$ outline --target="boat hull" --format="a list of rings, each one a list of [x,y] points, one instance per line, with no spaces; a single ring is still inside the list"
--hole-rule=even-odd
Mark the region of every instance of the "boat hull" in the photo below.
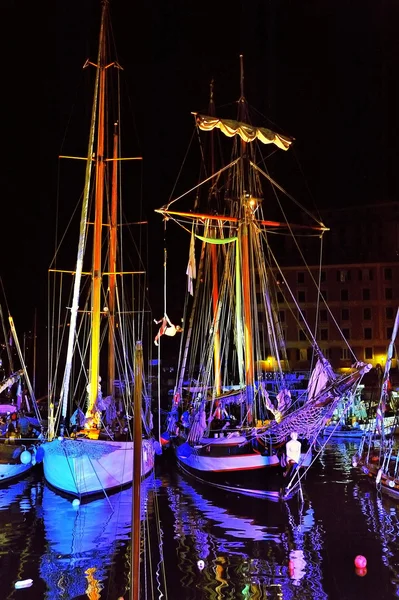
[[[378,487],[379,491],[386,495],[399,501],[399,480],[380,471],[379,467],[376,463],[359,461],[358,465],[363,473],[369,478],[370,483],[371,483]]]
[[[128,485],[133,482],[133,454],[134,446],[133,442],[120,442],[80,439],[68,439],[64,438],[45,443],[43,447],[44,451],[43,466],[46,481],[53,487],[67,494],[78,497],[94,496],[101,493]],[[141,475],[143,479],[152,472],[154,467],[154,448],[151,440],[142,440],[142,462]]]
[[[3,439],[0,444],[0,484],[7,482],[26,475],[35,466],[36,462],[34,457],[36,445],[32,445],[32,440],[12,439]],[[23,464],[20,458],[22,453],[25,449],[29,451],[31,455],[31,461],[27,464]]]
[[[281,492],[290,479],[285,478],[286,469],[281,466],[280,460],[277,454],[263,454],[252,451],[250,446],[241,448],[239,453],[234,453],[234,446],[217,443],[210,447],[209,455],[204,455],[207,451],[207,445],[196,446],[192,447],[187,442],[175,447],[175,455],[179,468],[185,473],[192,476],[202,483],[209,484],[224,489],[255,496],[265,496],[269,493]],[[302,466],[308,466],[311,461],[311,454],[302,455]]]

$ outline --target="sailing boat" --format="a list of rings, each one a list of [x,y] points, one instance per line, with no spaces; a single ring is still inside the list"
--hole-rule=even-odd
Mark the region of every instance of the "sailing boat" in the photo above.
[[[62,492],[80,497],[93,495],[133,483],[133,423],[135,419],[143,419],[143,428],[141,476],[145,478],[154,468],[154,451],[151,430],[150,400],[143,381],[142,414],[133,413],[132,401],[133,389],[140,383],[135,379],[134,364],[135,345],[144,335],[145,284],[140,252],[130,257],[131,265],[141,267],[126,271],[122,262],[123,241],[121,223],[121,199],[118,193],[120,164],[127,158],[121,156],[119,126],[121,114],[119,96],[112,114],[112,101],[119,86],[111,85],[112,76],[118,76],[121,67],[107,58],[107,49],[110,42],[108,1],[103,1],[102,8],[97,64],[87,61],[85,66],[95,68],[95,80],[83,195],[76,266],[73,272],[50,268],[50,296],[56,305],[50,312],[49,331],[52,335],[50,343],[49,423],[48,443],[44,445],[44,472],[47,482]],[[65,280],[72,276],[73,284],[69,298],[64,297]],[[100,369],[107,371],[107,389],[103,391]],[[65,330],[58,323],[56,316],[64,317]],[[90,213],[92,189],[94,198],[91,218]],[[91,252],[85,252],[91,241]],[[138,376],[144,380],[144,372]]]
[[[182,227],[189,235],[188,289],[181,354],[172,407],[164,441],[172,440],[179,466],[203,481],[236,489],[249,486],[249,473],[254,472],[254,485],[262,485],[257,470],[281,475],[285,445],[291,434],[298,434],[302,449],[299,465],[305,466],[311,463],[311,451],[317,436],[343,397],[350,403],[363,374],[371,366],[358,363],[348,375],[337,376],[326,359],[289,286],[277,257],[282,234],[293,236],[299,249],[296,233],[321,238],[328,228],[303,208],[303,214],[309,221],[295,225],[288,220],[287,211],[278,196],[280,192],[293,199],[269,174],[259,147],[272,145],[286,152],[294,139],[263,127],[252,126],[249,116],[249,109],[244,93],[243,60],[241,56],[241,92],[236,120],[217,118],[213,109],[209,115],[194,113],[197,132],[213,136],[217,128],[232,141],[231,161],[226,165],[216,169],[213,147],[211,143],[211,165],[204,179],[197,185],[156,211],[162,215],[165,221]],[[316,358],[306,394],[298,395],[290,385],[288,356],[278,304],[278,294],[284,294],[288,306],[298,321],[297,313]],[[272,219],[264,214],[263,203],[270,214],[272,198],[278,201],[274,211],[279,210],[282,220]],[[197,276],[195,251],[199,241],[202,246]],[[317,282],[312,278],[319,300],[324,302]],[[263,365],[269,361],[273,372],[265,373]],[[183,204],[194,195],[194,208]],[[174,205],[179,201],[183,208],[179,211]],[[272,185],[266,192],[265,181]],[[304,260],[303,252],[299,252],[300,260]]]
[[[42,440],[41,430],[42,420],[20,346],[13,319],[9,314],[9,320],[11,335],[10,339],[6,333],[2,309],[0,305],[0,314],[7,352],[9,374],[0,382],[0,484],[7,483],[12,480],[25,475],[40,461],[37,452]],[[21,368],[15,372],[13,354],[9,339],[13,340],[18,356]]]
[[[384,420],[384,414],[387,406],[390,401],[390,395],[388,390],[390,371],[394,354],[394,346],[399,330],[399,308],[398,308],[387,353],[387,357],[382,381],[380,398],[377,407],[374,428],[365,432],[358,451],[352,459],[353,466],[358,467],[365,473],[381,492],[399,500],[399,447],[394,435],[398,422],[398,407],[396,407],[396,415],[390,431],[385,431]]]

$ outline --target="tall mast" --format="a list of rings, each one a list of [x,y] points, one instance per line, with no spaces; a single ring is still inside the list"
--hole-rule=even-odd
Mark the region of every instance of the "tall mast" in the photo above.
[[[96,164],[95,214],[94,220],[92,273],[91,308],[91,338],[89,384],[89,394],[86,415],[96,425],[98,416],[93,414],[93,409],[98,395],[99,377],[100,339],[101,295],[102,274],[101,255],[103,220],[104,183],[105,170],[104,151],[105,121],[105,92],[106,58],[106,30],[104,23],[107,10],[107,0],[104,1],[103,8],[103,13],[100,33],[98,62],[97,67],[99,74],[97,143]]]
[[[64,421],[67,413],[70,381],[78,311],[80,287],[82,275],[88,213],[88,209],[91,186],[91,178],[93,158],[93,154],[96,126],[96,121],[100,72],[99,66],[100,60],[101,45],[100,44],[98,56],[90,129],[86,164],[85,181],[81,214],[80,225],[80,231],[73,292],[67,350],[67,354],[62,386],[60,396],[62,422]],[[105,0],[103,4],[100,32],[100,40],[102,39],[105,26],[105,20],[107,8],[107,2]],[[63,422],[61,428],[61,434],[63,430]]]
[[[12,355],[8,337],[6,331],[4,317],[1,305],[0,306],[0,315],[5,342],[9,364],[9,370],[8,375],[14,372],[14,368]]]
[[[113,396],[114,392],[115,372],[115,343],[114,339],[115,327],[115,301],[116,279],[116,264],[117,242],[117,205],[118,193],[117,189],[118,183],[118,161],[117,163],[119,135],[118,134],[118,125],[116,122],[114,126],[113,147],[112,191],[111,203],[110,224],[110,230],[109,234],[110,238],[109,261],[109,279],[108,318],[109,327],[108,332],[108,395]]]
[[[135,348],[134,390],[134,421],[133,452],[133,475],[132,498],[132,533],[131,556],[131,587],[130,600],[139,600],[140,596],[140,535],[141,525],[140,521],[141,501],[141,476],[142,454],[142,429],[141,416],[143,365],[143,356],[142,343],[138,341]]]
[[[246,142],[241,139],[241,159],[243,179],[242,183],[239,187],[238,192],[241,198],[241,216],[242,220],[239,230],[239,235],[241,250],[241,268],[244,325],[245,369],[246,398],[248,413],[248,422],[252,423],[252,408],[254,396],[254,361],[251,298],[250,274],[249,233],[252,218],[251,199],[247,170],[247,162],[248,162]],[[246,101],[244,95],[244,79],[243,56],[240,54],[240,87],[241,91],[239,108],[240,112],[240,120],[245,121],[246,115]]]
[[[213,319],[214,341],[214,387],[216,396],[221,395],[222,388],[221,385],[221,368],[220,345],[220,333],[218,317],[219,291],[217,260],[217,246],[211,243],[210,247],[212,271],[212,297]],[[215,173],[214,139],[212,130],[210,139],[211,147],[211,176]],[[210,103],[209,107],[210,115],[214,117],[215,111],[213,96],[213,79],[210,85]]]

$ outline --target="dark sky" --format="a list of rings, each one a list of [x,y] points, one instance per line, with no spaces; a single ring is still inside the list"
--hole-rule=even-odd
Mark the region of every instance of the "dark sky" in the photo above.
[[[282,131],[296,138],[293,157],[299,161],[307,187],[318,208],[398,199],[399,51],[399,6],[397,0],[247,0],[227,2],[178,0],[138,2],[115,0],[110,3],[119,61],[123,67],[137,126],[137,142],[143,155],[145,209],[156,239],[163,232],[152,209],[163,205],[169,198],[192,133],[191,111],[207,107],[210,78],[214,77],[216,106],[230,104],[239,98],[239,53],[244,53],[246,99]],[[2,202],[2,258],[0,270],[11,310],[24,328],[31,326],[35,306],[45,321],[47,269],[52,255],[58,168],[57,164],[69,118],[82,88],[82,66],[87,57],[95,60],[100,9],[100,0],[75,0],[33,3],[22,8],[19,2],[7,0],[3,9],[2,54],[2,147],[1,180]],[[65,150],[74,151],[69,131]],[[84,130],[78,143],[86,144],[87,134]]]

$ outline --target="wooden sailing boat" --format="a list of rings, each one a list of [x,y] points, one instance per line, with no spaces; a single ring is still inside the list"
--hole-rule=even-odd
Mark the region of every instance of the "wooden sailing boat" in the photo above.
[[[132,405],[133,388],[140,382],[135,381],[133,366],[135,341],[143,337],[144,289],[142,282],[145,272],[141,269],[124,270],[122,262],[122,228],[117,228],[122,213],[118,193],[118,174],[122,159],[120,152],[118,125],[112,126],[120,118],[120,104],[116,101],[115,114],[111,113],[111,101],[115,95],[115,87],[111,87],[111,79],[120,69],[118,63],[108,60],[107,49],[111,39],[108,35],[109,17],[108,1],[103,0],[98,55],[96,65],[88,61],[85,66],[93,66],[96,72],[80,224],[76,267],[73,273],[55,268],[50,269],[51,298],[58,301],[50,314],[49,331],[53,334],[50,343],[49,442],[44,445],[44,473],[47,481],[56,488],[66,493],[78,496],[88,496],[129,484],[133,481],[133,424],[135,419],[143,419],[143,430],[141,475],[145,476],[153,470],[154,452],[150,429],[149,399],[144,386],[143,397],[145,404],[141,414],[134,413]],[[56,318],[65,306],[69,308],[65,322],[67,334],[62,333]],[[65,278],[72,275],[73,280],[72,293],[68,300],[64,296]],[[103,391],[100,369],[107,372],[107,388]],[[93,216],[90,215],[92,189],[94,187]],[[142,267],[141,258],[139,254],[131,259]],[[91,238],[92,252],[84,253]],[[60,366],[60,355],[64,361],[63,373]],[[84,267],[88,254],[92,262]],[[108,190],[113,191],[108,199]]]
[[[285,443],[293,432],[298,433],[302,444],[301,466],[309,464],[312,454],[308,450],[344,394],[350,402],[363,373],[369,366],[358,364],[349,375],[337,377],[320,350],[316,339],[287,283],[277,257],[276,239],[282,232],[295,238],[295,232],[321,237],[327,228],[306,211],[310,221],[294,225],[288,219],[276,192],[288,193],[269,175],[258,146],[271,144],[286,152],[294,140],[266,128],[253,126],[250,122],[243,86],[243,69],[241,56],[241,89],[237,120],[222,119],[213,115],[194,114],[198,135],[204,132],[211,136],[216,128],[232,140],[233,149],[230,163],[215,169],[214,161],[204,180],[157,211],[169,222],[173,222],[190,232],[190,251],[188,267],[189,291],[194,296],[188,314],[185,318],[182,352],[165,442],[172,439],[180,467],[207,482],[235,487],[244,478],[244,487],[249,485],[249,472],[261,469],[274,474],[281,473]],[[306,396],[295,396],[289,382],[289,365],[277,300],[282,290],[293,313],[302,315],[304,332],[313,348],[316,362]],[[270,203],[275,195],[282,220],[268,218],[264,213],[263,204]],[[199,242],[202,246],[194,293],[193,282],[196,275],[195,246]],[[261,366],[269,356],[273,369],[272,378],[267,378]],[[194,206],[177,209],[174,203],[187,201],[195,193]],[[321,295],[317,282],[313,278],[320,300]],[[271,184],[271,191],[266,191],[265,182]],[[262,485],[257,475],[254,485]]]
[[[394,356],[394,346],[399,330],[399,308],[398,308],[387,353],[387,357],[382,381],[380,399],[377,407],[374,427],[365,432],[358,451],[352,461],[353,465],[360,468],[376,486],[378,490],[394,498],[399,500],[399,449],[398,442],[394,435],[399,419],[397,405],[395,412],[395,418],[390,431],[386,430],[384,424],[384,416],[386,408],[390,400],[388,388],[391,367]]]

